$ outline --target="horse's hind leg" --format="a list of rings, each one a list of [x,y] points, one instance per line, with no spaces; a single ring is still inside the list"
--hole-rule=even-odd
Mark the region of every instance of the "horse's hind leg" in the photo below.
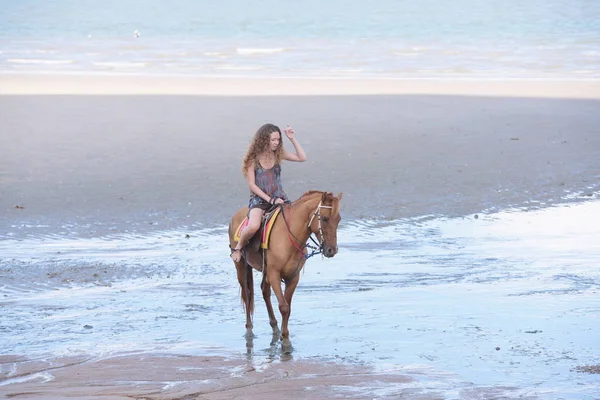
[[[248,265],[244,259],[243,259],[238,262],[234,262],[237,272],[237,276],[241,289],[241,296],[246,314],[246,338],[253,337],[252,329],[253,327],[252,319],[254,308],[254,298],[253,277],[252,268]]]
[[[278,327],[278,322],[275,316],[272,305],[271,300],[271,286],[267,280],[265,274],[263,274],[261,285],[262,290],[263,298],[265,302],[269,317],[270,325],[273,331],[273,342],[278,341],[280,336],[281,332]]]
[[[285,290],[284,297],[288,307],[288,312],[284,314],[282,312],[282,323],[281,327],[282,335],[281,333],[282,341],[282,350],[285,352],[291,352],[292,348],[291,343],[289,339],[289,331],[288,326],[289,318],[291,314],[291,310],[292,298],[299,281],[299,276],[296,276],[291,282],[287,282],[285,286]]]

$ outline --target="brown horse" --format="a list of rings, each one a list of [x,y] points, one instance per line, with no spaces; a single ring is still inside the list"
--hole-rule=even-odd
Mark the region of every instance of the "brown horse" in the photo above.
[[[260,249],[252,244],[255,239],[251,239],[243,249],[241,262],[235,262],[238,280],[241,287],[241,296],[246,314],[246,339],[252,338],[254,302],[253,268],[262,273],[261,289],[268,313],[274,342],[281,339],[283,351],[291,352],[291,344],[289,340],[288,320],[290,316],[292,297],[299,281],[300,273],[308,257],[316,253],[321,253],[326,257],[333,257],[337,252],[337,228],[341,218],[339,212],[342,192],[337,197],[330,193],[319,191],[308,191],[293,203],[281,206],[281,211],[273,224],[267,249]],[[234,239],[235,231],[247,215],[247,207],[241,209],[232,217],[229,227],[230,248],[234,248],[236,243]],[[271,287],[275,293],[282,318],[281,332],[271,303]],[[318,248],[309,255],[308,250],[311,246],[307,242],[312,233],[316,236]],[[282,291],[281,281],[285,284],[285,291]]]

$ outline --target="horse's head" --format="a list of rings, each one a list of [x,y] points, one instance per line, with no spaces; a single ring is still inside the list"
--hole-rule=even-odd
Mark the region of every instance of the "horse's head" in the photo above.
[[[309,223],[309,228],[317,237],[322,248],[322,252],[325,257],[331,257],[335,256],[338,250],[337,241],[337,230],[341,217],[339,212],[342,193],[339,193],[337,197],[332,194],[334,193],[323,192],[320,201],[313,214]]]

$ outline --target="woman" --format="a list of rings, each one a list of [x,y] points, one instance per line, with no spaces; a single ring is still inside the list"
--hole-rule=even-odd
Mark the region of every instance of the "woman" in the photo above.
[[[230,254],[235,263],[241,260],[241,249],[260,227],[264,212],[274,205],[282,204],[289,201],[283,189],[281,179],[281,161],[285,160],[299,162],[303,162],[307,160],[306,154],[296,139],[294,130],[289,125],[283,130],[294,147],[295,153],[290,153],[283,148],[281,130],[273,124],[265,124],[257,130],[242,163],[242,172],[245,177],[251,192],[248,215],[249,222],[242,232],[240,240]]]

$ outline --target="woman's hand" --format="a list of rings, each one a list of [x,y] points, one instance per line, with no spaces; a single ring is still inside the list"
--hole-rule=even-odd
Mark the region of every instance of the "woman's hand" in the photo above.
[[[275,205],[282,204],[284,204],[284,200],[280,198],[276,198],[274,202]]]
[[[291,140],[294,139],[295,135],[295,132],[293,128],[288,125],[286,125],[285,129],[284,127],[284,132],[288,138],[289,139]]]

